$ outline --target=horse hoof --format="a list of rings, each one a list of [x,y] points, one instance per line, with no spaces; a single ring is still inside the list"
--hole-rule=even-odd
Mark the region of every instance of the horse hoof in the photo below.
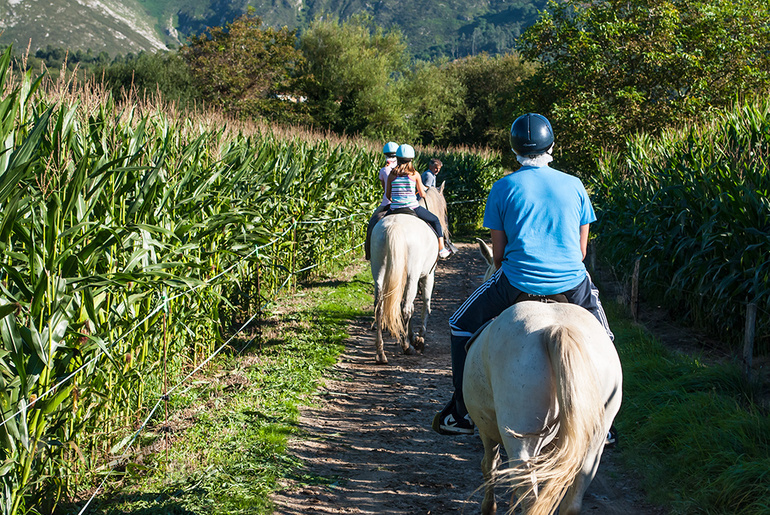
[[[423,352],[423,351],[425,347],[425,339],[422,337],[415,337],[415,338],[413,342],[414,348],[419,352]]]
[[[376,360],[376,364],[388,364],[388,362],[387,358],[384,354],[382,355],[377,355]]]

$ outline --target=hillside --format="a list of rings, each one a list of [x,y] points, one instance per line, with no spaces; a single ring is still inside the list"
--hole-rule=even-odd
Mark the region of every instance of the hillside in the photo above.
[[[7,0],[0,8],[0,47],[12,43],[18,49],[25,49],[31,39],[31,51],[48,46],[108,52],[111,56],[144,50],[156,50],[183,43],[189,35],[202,33],[206,27],[220,26],[244,13],[249,6],[269,25],[301,29],[317,15],[330,15],[345,18],[360,12],[370,14],[378,25],[385,28],[397,27],[405,34],[412,53],[419,58],[455,57],[486,52],[494,54],[510,49],[522,31],[536,20],[539,11],[545,8],[546,0],[490,0],[482,2],[416,0],[412,2],[350,0],[343,2],[332,0],[297,0],[277,2],[272,0],[46,0]]]
[[[158,22],[153,18],[134,0],[8,0],[0,5],[0,47],[12,44],[19,52],[30,46],[31,51],[48,46],[72,49],[90,49],[97,53],[104,51],[111,55],[146,50],[152,51],[167,48],[166,44],[174,38],[163,37],[158,29]]]

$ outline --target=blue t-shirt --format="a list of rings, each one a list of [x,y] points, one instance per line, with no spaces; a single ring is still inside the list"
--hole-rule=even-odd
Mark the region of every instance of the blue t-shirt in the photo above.
[[[525,167],[496,181],[490,191],[485,209],[484,226],[490,229],[504,231],[507,239],[502,266],[503,271],[511,285],[524,292],[539,295],[549,295],[565,292],[577,286],[587,277],[580,245],[580,227],[597,220],[584,186],[578,178],[545,166],[541,167]]]
[[[436,187],[436,176],[430,169],[423,172],[421,176],[421,179],[425,187]]]

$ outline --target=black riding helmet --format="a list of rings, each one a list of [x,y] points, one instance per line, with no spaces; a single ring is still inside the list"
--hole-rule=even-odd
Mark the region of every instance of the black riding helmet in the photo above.
[[[510,141],[511,149],[519,155],[526,156],[530,156],[542,154],[550,148],[554,141],[553,130],[550,123],[544,116],[533,113],[527,113],[517,118],[512,124],[510,134]]]

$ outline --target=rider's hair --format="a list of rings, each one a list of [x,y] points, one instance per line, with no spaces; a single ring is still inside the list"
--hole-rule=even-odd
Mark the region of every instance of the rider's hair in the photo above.
[[[401,162],[395,167],[393,171],[395,172],[397,176],[406,176],[410,174],[416,173],[416,169],[415,169],[411,160],[405,162]]]
[[[526,156],[516,155],[517,161],[523,166],[527,166],[542,167],[553,161],[553,156],[548,152],[540,154],[533,156]]]

